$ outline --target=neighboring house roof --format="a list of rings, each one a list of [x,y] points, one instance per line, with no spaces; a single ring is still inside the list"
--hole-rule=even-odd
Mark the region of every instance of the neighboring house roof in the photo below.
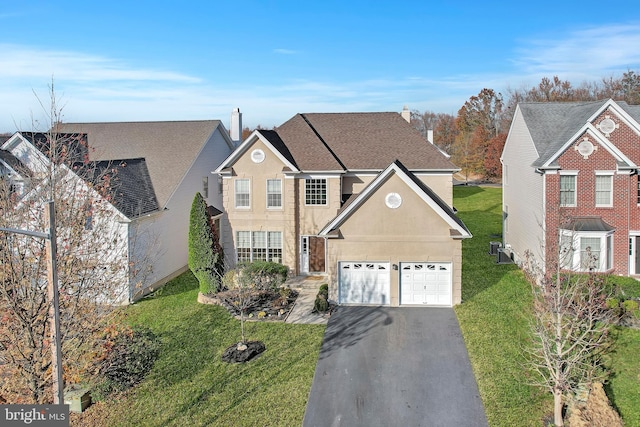
[[[163,209],[200,153],[206,142],[221,124],[220,120],[203,120],[198,121],[134,122],[88,123],[65,123],[60,126],[61,132],[82,133],[88,135],[89,151],[89,160],[96,161],[144,158],[147,170],[156,195],[159,208]],[[233,144],[226,131],[221,132],[231,150]]]
[[[444,221],[448,223],[452,231],[452,237],[457,238],[469,238],[473,236],[462,221],[457,217],[452,209],[434,192],[403,165],[399,160],[395,160],[370,183],[341,210],[336,217],[325,226],[318,234],[321,236],[335,237],[337,229],[348,219],[350,215],[358,209],[392,174],[396,174],[426,202]]]
[[[459,170],[436,146],[430,143],[399,114],[394,112],[376,112],[372,113],[313,113],[297,114],[274,130],[257,130],[219,167],[218,172],[229,167],[249,148],[252,138],[259,137],[268,142],[272,147],[295,171],[308,172],[381,171],[397,159],[412,171],[455,171]]]
[[[539,156],[532,166],[537,167],[543,166],[553,160],[568,142],[582,129],[587,130],[587,125],[589,121],[595,114],[604,109],[609,105],[617,105],[636,121],[640,121],[640,106],[631,106],[622,101],[602,100],[590,102],[562,102],[558,103],[530,102],[522,103],[518,105]],[[625,159],[621,159],[622,164],[627,163]]]
[[[32,175],[30,170],[22,164],[19,159],[14,156],[11,152],[4,150],[0,149],[0,162],[2,162],[22,177],[31,177]]]
[[[109,202],[128,218],[134,218],[157,211],[159,207],[147,168],[145,158],[123,160],[91,162],[75,166],[74,170],[79,173],[82,177],[99,188],[101,183],[108,178],[107,192]],[[84,173],[77,169],[84,169]]]

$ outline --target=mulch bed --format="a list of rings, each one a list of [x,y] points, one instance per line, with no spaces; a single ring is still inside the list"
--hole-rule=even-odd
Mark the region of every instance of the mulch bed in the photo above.
[[[258,290],[252,291],[248,297],[245,312],[246,320],[255,321],[284,321],[293,307],[296,299],[298,295],[297,291],[291,289],[287,292],[283,292],[266,290]],[[211,295],[199,295],[199,303],[216,304],[225,307],[234,317],[240,317],[240,311],[237,307],[237,302],[239,299],[237,290],[227,290]]]

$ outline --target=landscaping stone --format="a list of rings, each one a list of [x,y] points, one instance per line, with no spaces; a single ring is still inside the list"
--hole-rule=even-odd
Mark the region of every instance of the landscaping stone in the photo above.
[[[259,290],[252,293],[250,297],[251,301],[248,305],[245,320],[276,321],[284,321],[288,314],[293,308],[295,301],[298,296],[298,292],[294,290],[289,290],[288,295],[284,296],[278,291],[273,291]],[[234,306],[233,302],[237,300],[237,291],[232,290],[228,290],[211,295],[198,294],[198,302],[206,304],[215,304],[224,307],[234,316],[240,318],[240,311]]]
[[[263,342],[257,341],[249,341],[245,343],[236,343],[227,348],[222,355],[222,360],[229,363],[243,363],[249,361],[263,352],[266,348]]]

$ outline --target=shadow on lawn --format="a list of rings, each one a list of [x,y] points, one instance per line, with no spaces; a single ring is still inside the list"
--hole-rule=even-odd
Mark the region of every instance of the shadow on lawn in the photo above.
[[[208,378],[197,391],[179,406],[171,409],[171,413],[159,417],[162,421],[162,425],[172,424],[181,419],[198,419],[197,424],[215,425],[229,413],[240,407],[247,401],[254,398],[257,393],[268,393],[269,385],[280,383],[289,376],[294,375],[301,366],[306,364],[305,360],[311,357],[315,360],[318,349],[316,344],[309,343],[310,335],[305,335],[303,328],[310,325],[269,324],[253,323],[249,325],[248,338],[263,340],[267,348],[260,356],[246,363],[230,364],[221,361],[220,357],[224,349],[240,339],[240,322],[229,315],[224,308],[213,306],[203,306],[205,311],[186,316],[184,320],[185,324],[198,325],[196,329],[188,329],[177,328],[163,334],[163,338],[171,343],[167,360],[180,362],[180,372],[174,372],[175,367],[168,363],[156,372],[156,380],[161,383],[156,389],[168,388],[180,383],[189,384],[195,381],[202,382],[198,378],[204,375]],[[229,394],[229,399],[213,412],[202,409],[209,399],[219,393]],[[285,330],[291,331],[291,339],[296,344],[277,338],[285,334]],[[228,391],[229,385],[237,382],[244,383],[243,387],[235,391]],[[229,331],[237,327],[237,336]],[[193,344],[194,340],[200,341],[198,345]],[[298,331],[293,329],[301,326]]]

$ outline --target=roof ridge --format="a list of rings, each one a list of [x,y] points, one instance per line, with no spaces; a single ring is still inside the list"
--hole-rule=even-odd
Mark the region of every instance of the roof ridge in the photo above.
[[[338,162],[343,169],[343,170],[347,170],[346,166],[343,163],[329,146],[305,115],[306,113],[299,114],[314,133],[337,162]]]

